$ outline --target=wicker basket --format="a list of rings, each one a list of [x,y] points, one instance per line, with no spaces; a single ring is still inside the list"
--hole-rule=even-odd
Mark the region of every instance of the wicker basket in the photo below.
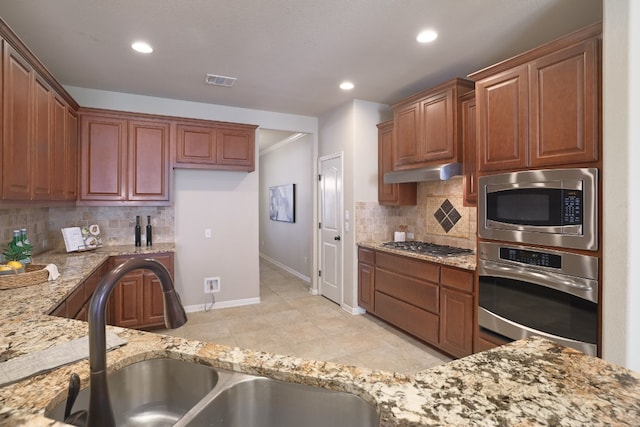
[[[0,275],[0,290],[6,290],[35,285],[46,282],[48,279],[48,271],[44,269],[45,265],[35,264],[26,264],[24,268],[25,272],[23,273]]]

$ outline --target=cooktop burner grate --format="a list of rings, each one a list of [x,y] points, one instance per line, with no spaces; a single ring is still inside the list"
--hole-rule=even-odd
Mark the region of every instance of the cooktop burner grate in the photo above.
[[[395,249],[419,253],[428,255],[444,257],[464,255],[472,254],[473,250],[449,246],[417,241],[406,241],[404,242],[389,242],[383,243],[383,246]]]

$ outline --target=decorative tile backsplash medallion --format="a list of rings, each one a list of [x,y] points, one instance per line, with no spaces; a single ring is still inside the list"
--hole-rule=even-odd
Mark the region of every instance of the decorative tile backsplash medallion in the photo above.
[[[470,239],[469,214],[469,209],[463,206],[463,198],[450,195],[446,196],[427,196],[425,222],[426,230],[427,234],[464,238]]]
[[[434,216],[445,232],[448,233],[461,218],[460,214],[451,203],[449,199],[445,199],[441,206],[435,211]]]

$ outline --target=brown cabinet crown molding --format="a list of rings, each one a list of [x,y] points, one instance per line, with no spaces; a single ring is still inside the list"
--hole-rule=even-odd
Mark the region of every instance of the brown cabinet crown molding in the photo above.
[[[75,110],[79,109],[79,105],[49,71],[46,67],[25,44],[13,31],[4,20],[0,16],[0,36],[7,42],[24,58],[25,58],[38,74],[43,77],[46,81],[65,101],[69,106]]]
[[[490,76],[513,68],[522,65],[524,65],[540,57],[548,55],[565,48],[570,47],[588,38],[602,38],[602,22],[597,22],[571,33],[512,57],[472,73],[467,76],[470,80],[478,81]]]

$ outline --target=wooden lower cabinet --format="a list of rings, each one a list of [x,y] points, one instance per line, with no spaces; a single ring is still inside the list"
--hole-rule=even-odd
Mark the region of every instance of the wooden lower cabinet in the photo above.
[[[443,287],[440,294],[440,315],[439,346],[446,352],[455,356],[462,357],[473,353],[473,298],[471,294],[461,292]]]
[[[375,252],[372,250],[363,248],[359,248],[358,253],[358,305],[367,311],[374,312],[375,273]]]
[[[359,304],[369,312],[414,336],[455,357],[463,357],[473,353],[475,324],[474,317],[474,272],[417,259],[359,247]],[[373,293],[373,301],[362,301],[369,293]]]
[[[115,287],[111,300],[112,307],[111,312],[113,316],[110,323],[116,326],[138,329],[151,329],[164,327],[164,306],[161,285],[156,275],[148,270],[136,270],[124,276]],[[154,258],[162,263],[169,271],[173,278],[173,268],[174,258],[172,253],[150,255],[146,254],[141,256]],[[131,256],[120,256],[114,258],[114,267],[133,257]]]

